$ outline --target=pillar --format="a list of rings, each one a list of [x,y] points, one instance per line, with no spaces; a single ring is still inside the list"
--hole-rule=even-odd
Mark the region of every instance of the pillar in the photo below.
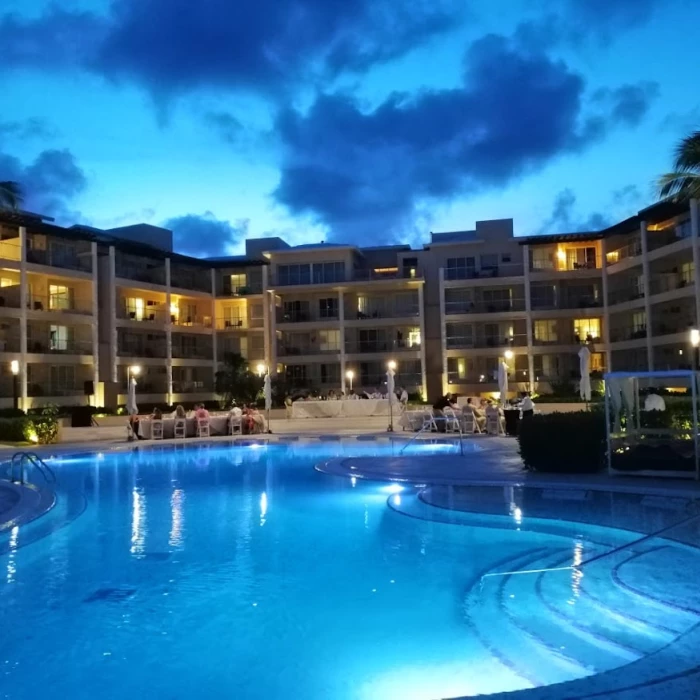
[[[166,257],[165,262],[166,305],[166,400],[167,404],[172,404],[173,400],[173,373],[172,350],[172,330],[171,307],[171,259]]]
[[[118,382],[117,360],[118,338],[118,333],[116,325],[116,254],[114,246],[110,246],[109,251],[109,284],[107,287],[108,292],[107,317],[106,321],[109,325],[109,355],[110,371],[109,375],[112,382]]]
[[[444,268],[439,268],[439,298],[440,320],[440,347],[442,362],[442,395],[448,392],[448,365],[446,353],[446,315],[445,296],[444,273]],[[421,326],[421,332],[423,334],[424,320],[423,289],[421,285],[419,296],[419,303]],[[424,338],[421,336],[422,353],[424,353]],[[424,400],[428,399],[424,385]],[[426,361],[423,356],[423,363]]]
[[[28,370],[27,355],[27,309],[29,301],[28,295],[29,289],[27,270],[27,232],[25,227],[19,226],[20,248],[20,355],[19,360],[20,376],[19,407],[25,411],[29,408],[28,401],[28,379],[27,374]]]
[[[216,305],[217,286],[216,285],[216,270],[212,268],[210,272],[211,278],[211,309],[210,313],[211,317],[212,347],[212,380],[215,381],[216,373],[218,369],[218,341],[217,334]],[[212,387],[212,392],[213,394],[214,387]]]
[[[91,327],[92,339],[93,361],[93,395],[90,399],[96,407],[98,404],[98,389],[100,376],[99,369],[99,317],[98,294],[98,264],[97,243],[93,241],[91,245],[92,281],[92,312]]]
[[[533,349],[534,342],[533,335],[533,323],[531,303],[530,268],[530,248],[527,244],[523,246],[523,260],[524,280],[525,302],[526,320],[528,371],[528,384],[530,391],[534,390],[534,385],[535,379]]]
[[[339,328],[340,360],[340,372],[341,390],[344,394],[346,390],[346,358],[345,335],[345,318],[344,295],[344,290],[338,290]]]
[[[646,320],[646,348],[648,371],[653,371],[654,364],[653,359],[652,332],[651,299],[650,301],[650,265],[648,257],[648,238],[647,225],[646,221],[642,221],[640,226],[641,230],[642,258],[644,289],[644,304]]]
[[[602,239],[602,285],[603,307],[603,320],[604,326],[603,331],[604,335],[605,359],[605,367],[607,373],[613,371],[612,362],[611,335],[609,301],[609,291],[608,266],[607,257],[607,239]]]
[[[696,317],[696,327],[700,329],[700,209],[698,199],[692,199],[690,202],[690,217],[692,248],[692,252],[694,267],[694,281],[695,295]]]

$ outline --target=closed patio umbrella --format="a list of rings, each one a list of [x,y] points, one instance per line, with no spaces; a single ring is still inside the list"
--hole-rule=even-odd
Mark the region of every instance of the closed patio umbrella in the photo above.
[[[386,373],[387,381],[387,397],[389,401],[390,421],[388,428],[388,432],[393,432],[393,404],[396,400],[395,389],[395,370],[390,366]]]
[[[267,418],[268,432],[271,432],[269,426],[269,413],[271,408],[272,400],[272,394],[271,379],[269,371],[265,374],[264,381],[264,385],[263,390],[265,403],[265,407],[267,415],[266,418]]]
[[[134,415],[138,414],[138,407],[136,401],[136,387],[137,383],[134,377],[131,376],[128,389],[127,402],[127,413],[130,415]]]
[[[505,405],[507,400],[508,386],[508,367],[504,360],[499,363],[497,377],[498,387],[500,394],[500,400],[502,405]]]
[[[589,350],[586,346],[582,346],[578,353],[580,361],[580,385],[579,389],[580,393],[580,398],[588,402],[591,400],[590,364],[590,360],[591,354]]]

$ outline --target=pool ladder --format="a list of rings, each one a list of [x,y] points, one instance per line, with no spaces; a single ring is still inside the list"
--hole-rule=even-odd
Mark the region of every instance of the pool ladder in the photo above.
[[[33,467],[40,472],[46,483],[56,483],[56,477],[54,472],[37,454],[32,452],[21,451],[14,454],[10,463],[10,481],[16,483],[25,484],[27,467]]]
[[[455,416],[437,416],[431,415],[430,418],[424,419],[423,425],[401,449],[399,455],[403,454],[404,450],[422,434],[428,430],[432,430],[433,426],[437,428],[437,421],[445,421],[446,431],[449,424],[456,424],[458,429],[459,435],[460,455],[464,457],[463,441],[464,435],[460,421]]]
[[[518,570],[502,572],[494,572],[483,574],[480,580],[480,588],[483,589],[483,586],[487,579],[492,578],[516,575],[520,575],[544,573],[560,571],[577,571],[595,562],[616,554],[621,551],[625,550],[660,536],[667,532],[692,522],[700,518],[700,512],[697,512],[692,515],[680,521],[667,526],[640,538],[619,546],[609,551],[598,554],[577,564],[565,566]]]

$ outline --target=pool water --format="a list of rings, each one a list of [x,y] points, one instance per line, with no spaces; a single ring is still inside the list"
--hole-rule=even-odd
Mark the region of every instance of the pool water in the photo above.
[[[215,698],[334,700],[434,699],[518,689],[575,678],[628,663],[662,647],[698,621],[698,597],[677,570],[700,570],[694,549],[656,540],[588,570],[583,578],[569,571],[490,579],[481,587],[483,573],[566,565],[639,538],[635,532],[579,522],[531,519],[513,509],[505,514],[460,512],[457,517],[420,497],[416,488],[321,475],[313,466],[338,455],[394,455],[402,443],[349,441],[236,446],[225,444],[168,446],[52,460],[60,485],[58,505],[49,515],[0,539],[2,634],[0,638],[0,697],[17,699],[52,698],[124,700],[148,696],[167,700],[192,697]],[[658,574],[660,566],[676,571],[670,584]],[[450,451],[450,445],[419,446],[415,450]]]

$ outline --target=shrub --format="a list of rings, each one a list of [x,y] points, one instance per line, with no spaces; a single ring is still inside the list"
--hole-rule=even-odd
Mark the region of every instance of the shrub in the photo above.
[[[31,420],[25,417],[18,417],[16,418],[0,418],[0,442],[22,442],[26,440],[25,431],[32,425]]]
[[[526,468],[532,471],[562,473],[593,473],[599,471],[604,465],[606,443],[605,418],[603,411],[582,411],[573,413],[555,413],[535,416],[520,422],[518,438],[520,453]]]
[[[59,427],[58,420],[58,407],[52,405],[48,405],[43,408],[41,415],[31,419],[32,427],[38,443],[43,445],[54,443],[58,440]]]
[[[11,418],[0,418],[0,442],[27,442],[37,444],[49,444],[57,441],[59,432],[58,418],[58,410],[52,406],[48,406],[43,409],[42,416],[23,416]]]

